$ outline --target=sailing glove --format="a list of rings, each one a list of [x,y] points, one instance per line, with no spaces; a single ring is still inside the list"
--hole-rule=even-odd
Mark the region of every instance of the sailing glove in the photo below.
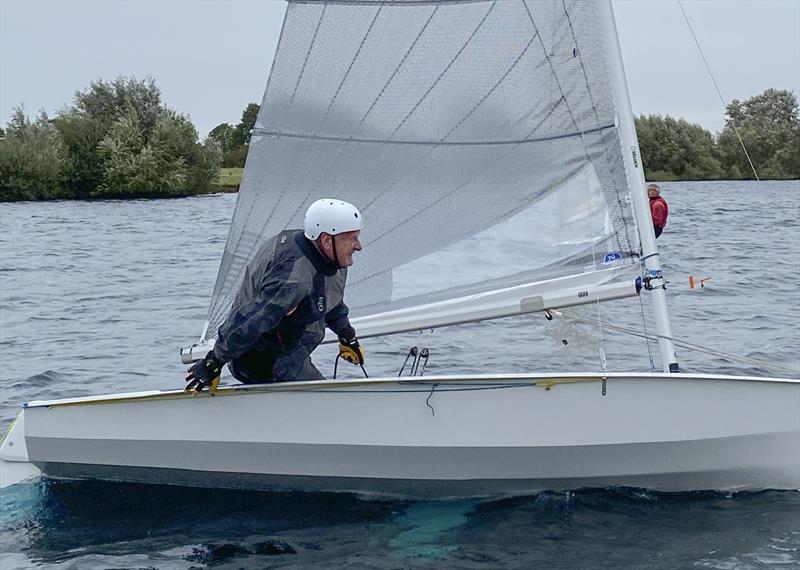
[[[365,351],[361,346],[356,336],[354,330],[351,335],[339,337],[339,354],[341,358],[355,365],[363,365],[365,360]]]
[[[218,360],[215,356],[212,349],[202,360],[195,363],[189,369],[186,378],[187,384],[185,390],[188,392],[199,392],[208,387],[211,392],[215,391],[220,381],[221,370],[224,363]]]

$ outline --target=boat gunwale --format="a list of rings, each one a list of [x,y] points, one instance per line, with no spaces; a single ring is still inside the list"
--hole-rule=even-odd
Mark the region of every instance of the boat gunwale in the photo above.
[[[213,392],[188,393],[184,390],[159,390],[114,394],[108,394],[70,398],[24,402],[21,407],[25,409],[33,408],[124,403],[135,401],[162,400],[185,398],[245,395],[256,393],[283,392],[307,392],[335,391],[339,388],[382,386],[389,384],[406,385],[420,384],[428,386],[435,384],[456,385],[460,383],[475,386],[496,387],[500,384],[510,382],[515,385],[527,380],[527,386],[548,389],[554,385],[630,378],[645,380],[669,379],[678,380],[759,382],[800,384],[800,378],[757,377],[751,376],[734,376],[710,374],[648,372],[615,372],[611,373],[581,372],[577,373],[540,373],[443,375],[363,378],[357,379],[320,380],[255,384],[239,384],[222,386]]]

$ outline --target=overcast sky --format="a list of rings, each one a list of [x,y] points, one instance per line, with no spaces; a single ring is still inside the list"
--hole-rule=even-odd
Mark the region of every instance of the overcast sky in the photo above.
[[[95,79],[109,80],[119,75],[154,78],[166,105],[190,116],[202,136],[221,122],[237,123],[247,103],[261,101],[286,6],[282,0],[0,0],[0,124],[6,124],[14,106],[24,103],[27,114],[34,115],[42,108],[50,114],[71,103],[75,90],[83,90]],[[695,45],[676,0],[615,0],[614,5],[634,112],[666,114],[696,122],[713,131],[721,130],[725,112]],[[685,8],[725,99],[745,99],[768,88],[790,89],[800,93],[800,0],[682,0]]]

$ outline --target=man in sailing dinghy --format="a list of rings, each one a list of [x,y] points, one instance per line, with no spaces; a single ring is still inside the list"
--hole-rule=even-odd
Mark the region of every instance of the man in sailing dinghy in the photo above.
[[[340,357],[354,364],[364,364],[364,354],[348,317],[348,308],[342,299],[348,269],[353,263],[353,254],[361,249],[359,238],[362,222],[361,214],[355,206],[339,199],[322,199],[313,203],[306,212],[304,230],[286,230],[271,238],[259,251],[248,266],[241,286],[228,317],[218,330],[218,338],[212,351],[188,370],[186,391],[200,391],[204,388],[216,389],[222,368],[227,363],[234,377],[244,383],[261,383],[300,380],[317,380],[325,378],[311,362],[310,353],[324,340],[326,324],[340,339]]]
[[[649,198],[649,202],[656,238],[660,236],[667,222],[668,212],[668,206],[664,198],[660,196],[660,187],[656,184],[652,183],[647,186],[647,193]]]

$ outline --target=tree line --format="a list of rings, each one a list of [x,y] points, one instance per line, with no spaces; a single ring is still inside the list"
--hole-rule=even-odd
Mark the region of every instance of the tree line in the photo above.
[[[182,196],[209,191],[221,165],[223,153],[214,138],[200,142],[196,129],[187,117],[163,105],[160,92],[152,79],[139,80],[120,77],[111,82],[95,81],[84,91],[76,93],[72,106],[60,111],[52,119],[43,112],[31,121],[21,107],[16,108],[4,132],[0,133],[0,201],[15,200],[158,197]]]
[[[647,180],[729,180],[754,179],[753,167],[761,179],[800,179],[800,119],[797,96],[790,91],[770,89],[743,102],[734,99],[726,108],[727,119],[723,131],[716,136],[699,125],[667,116],[651,115],[634,118]],[[226,122],[218,125],[209,133],[209,137],[217,141],[223,150],[223,167],[244,167],[251,131],[254,127],[260,106],[251,102],[243,111],[241,120],[235,127]],[[753,163],[752,168],[736,134],[737,129]]]
[[[645,174],[647,180],[725,180],[754,179],[753,167],[761,179],[800,179],[800,118],[797,95],[787,90],[769,89],[742,102],[734,100],[727,106],[725,127],[716,137],[698,125],[667,116],[653,115],[636,117],[636,127]],[[751,166],[740,142],[740,136],[754,166]]]
[[[213,128],[209,133],[208,137],[218,143],[223,152],[222,165],[227,168],[244,167],[252,132],[260,109],[259,105],[255,103],[249,103],[243,111],[240,122],[234,126],[227,123],[222,123]]]
[[[17,107],[5,130],[0,129],[0,201],[78,198],[174,197],[213,191],[221,167],[243,168],[259,109],[255,102],[247,105],[238,124],[221,123],[202,142],[189,119],[162,104],[160,92],[152,79],[118,78],[112,82],[97,81],[84,91],[76,93],[73,105],[50,118],[43,112],[32,121]],[[736,133],[740,136],[761,179],[800,179],[800,120],[797,96],[790,91],[770,89],[743,102],[735,100],[728,106],[725,129],[715,136],[701,126],[667,116],[653,115],[636,117],[636,127],[647,180],[753,179],[754,175]]]

